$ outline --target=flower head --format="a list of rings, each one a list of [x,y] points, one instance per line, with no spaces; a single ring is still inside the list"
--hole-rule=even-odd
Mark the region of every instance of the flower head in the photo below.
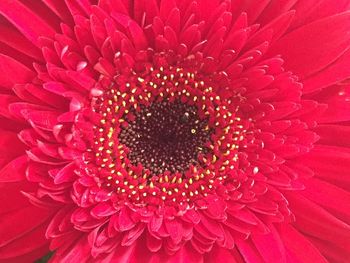
[[[333,2],[326,0],[312,7],[312,1],[292,1],[283,4],[277,1],[234,1],[150,0],[51,1],[33,2],[3,0],[0,4],[0,27],[5,33],[0,38],[0,65],[3,72],[0,77],[0,154],[4,161],[0,163],[1,201],[3,226],[0,232],[0,259],[33,260],[49,250],[54,251],[53,262],[204,262],[217,262],[225,257],[230,262],[345,262],[349,254],[350,223],[348,159],[349,83],[350,1]],[[36,240],[26,248],[22,245],[31,239]],[[18,220],[29,213],[28,222]]]

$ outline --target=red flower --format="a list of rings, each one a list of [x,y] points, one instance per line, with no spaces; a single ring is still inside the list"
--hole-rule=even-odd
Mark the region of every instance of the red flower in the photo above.
[[[0,133],[0,262],[30,262],[54,250],[53,262],[222,262],[346,262],[350,254],[350,164],[349,122],[350,118],[350,1],[338,0],[309,1],[144,0],[44,0],[40,1],[2,0],[0,4]]]

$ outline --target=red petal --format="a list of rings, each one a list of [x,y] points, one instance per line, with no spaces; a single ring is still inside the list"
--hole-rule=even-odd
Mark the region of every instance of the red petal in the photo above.
[[[39,248],[24,255],[21,255],[17,257],[4,259],[5,260],[0,259],[0,263],[14,263],[31,262],[36,262],[34,261],[44,256],[48,253],[49,253],[49,249],[47,245],[44,246]]]
[[[188,262],[195,263],[203,263],[203,255],[197,252],[192,248],[188,245],[184,245],[175,255],[169,256],[170,257],[166,260],[165,258],[163,262],[170,263],[190,263]]]
[[[49,242],[50,241],[45,238],[45,231],[47,226],[48,225],[44,224],[34,229],[30,232],[4,246],[0,247],[0,258],[8,258],[15,257],[29,253],[43,247],[43,246],[48,247]]]
[[[272,262],[278,258],[278,262],[286,262],[286,258],[285,249],[283,243],[280,238],[279,234],[274,228],[271,224],[269,228],[271,232],[269,234],[257,235],[259,234],[254,235],[254,233],[251,238],[255,246],[264,260],[268,262]]]
[[[152,252],[156,252],[160,250],[162,246],[163,240],[160,238],[155,238],[153,235],[147,234],[146,240],[147,248]]]
[[[209,263],[220,262],[224,260],[229,263],[245,263],[244,259],[242,257],[236,248],[234,249],[230,249],[222,248],[217,246],[213,246],[215,247],[204,257],[205,261],[205,263]]]
[[[306,93],[312,92],[326,87],[332,85],[336,84],[350,77],[350,50],[348,50],[337,60],[326,68],[306,79],[303,82],[304,87],[303,90]]]
[[[29,121],[38,127],[45,130],[49,130],[51,131],[58,121],[57,120],[59,113],[51,111],[42,111],[26,110],[22,110],[21,112],[24,117],[27,121]]]
[[[20,155],[24,153],[25,148],[23,143],[19,140],[16,133],[5,131],[0,129],[0,160],[3,159],[11,159]]]
[[[347,12],[326,18],[304,26],[286,35],[278,41],[271,47],[270,54],[281,54],[285,62],[285,67],[289,70],[291,70],[300,77],[304,78],[324,68],[341,56],[350,45],[350,13]]]
[[[318,179],[314,178],[303,180],[303,183],[307,189],[301,193],[309,199],[312,200],[318,204],[332,211],[336,211],[336,215],[340,218],[344,218],[348,224],[350,221],[350,193],[341,188],[337,187],[333,185]]]
[[[129,246],[133,244],[133,243],[137,243],[136,240],[140,237],[143,232],[145,228],[145,226],[143,223],[139,223],[139,224],[131,229],[127,232],[125,234],[122,240],[121,245],[124,246]]]
[[[75,163],[73,162],[70,163],[61,169],[57,170],[54,172],[49,171],[49,174],[54,177],[54,182],[55,184],[59,184],[67,182],[71,182],[75,180],[76,179],[76,175],[74,171],[77,167]]]
[[[269,3],[272,0],[260,0],[262,1],[252,3],[254,2],[247,1],[242,5],[243,7],[243,11],[247,13],[248,15],[248,22],[250,23],[254,23],[256,19],[258,19],[259,16]]]
[[[350,148],[350,126],[331,124],[320,124],[316,128],[312,129],[320,136],[320,140],[317,142],[324,145],[332,145],[342,147],[346,147]]]
[[[0,231],[0,246],[3,246],[19,238],[32,231],[39,226],[48,220],[52,215],[52,211],[46,209],[42,209],[31,205],[22,209],[5,214],[2,215],[0,221],[1,226]]]
[[[223,239],[224,235],[224,231],[222,225],[217,223],[217,221],[206,217],[207,216],[202,216],[201,221],[196,227],[197,230],[198,226],[203,225],[205,229],[215,236],[219,239]]]
[[[130,216],[130,212],[128,208],[124,207],[123,207],[120,212],[119,214],[119,218],[118,222],[120,231],[125,231],[130,229],[134,227],[135,225],[135,223]]]
[[[153,216],[149,224],[148,225],[149,230],[151,233],[154,232],[156,233],[160,228],[162,225],[163,221],[163,217]]]
[[[285,13],[275,19],[260,30],[253,36],[252,37],[247,44],[248,46],[253,47],[263,42],[269,40],[263,35],[266,35],[271,29],[272,33],[272,37],[271,42],[273,42],[280,38],[286,31],[288,28],[294,16],[295,12],[296,11],[292,11]]]
[[[199,213],[193,209],[189,210],[186,210],[188,211],[184,214],[183,219],[184,220],[192,223],[197,224],[201,221],[200,220],[201,217]]]
[[[1,115],[10,119],[13,117],[10,113],[8,108],[11,103],[18,102],[18,98],[16,96],[0,94],[0,115]]]
[[[350,115],[349,113],[350,109],[350,86],[345,83],[339,83],[338,85],[334,85],[330,86],[315,94],[313,98],[317,100],[321,103],[327,104],[327,108],[323,114],[319,117],[317,119],[319,123],[332,123],[350,121]]]
[[[226,208],[226,204],[225,201],[218,197],[214,196],[211,196],[206,198],[206,202],[208,203],[207,207],[208,208],[204,210],[204,213],[208,216],[214,219],[221,219],[221,220],[226,218],[226,214],[225,212]]]
[[[347,242],[350,238],[350,226],[340,220],[318,205],[297,193],[287,193],[286,191],[285,195],[287,199],[290,203],[291,210],[296,216],[295,226],[303,232],[310,235],[315,236],[321,239],[330,241],[330,242],[343,245],[347,244],[347,246],[350,250],[350,244]]]
[[[180,223],[175,219],[171,220],[165,220],[164,222],[165,228],[166,226],[167,231],[172,239],[176,244],[180,242],[182,238],[183,233],[182,228],[182,224]]]
[[[70,248],[65,251],[65,253],[55,253],[55,255],[50,261],[55,262],[53,263],[65,262],[76,263],[80,263],[88,260],[91,256],[91,248],[88,241],[87,240],[87,235],[83,235],[83,237],[78,240],[76,240]]]
[[[16,211],[16,210],[23,209],[28,206],[32,206],[20,191],[28,191],[30,192],[35,190],[36,188],[31,184],[25,181],[22,182],[2,184],[0,186],[0,214],[3,214]],[[11,202],[7,201],[11,199]]]
[[[115,208],[109,203],[105,202],[104,203],[100,203],[95,206],[91,211],[91,215],[98,219],[101,218],[110,216],[116,213],[116,212]]]
[[[118,246],[115,250],[113,258],[109,261],[112,262],[128,262],[131,257],[135,249],[136,243],[135,241],[132,245],[128,246]]]
[[[44,103],[56,108],[59,109],[63,110],[68,108],[68,100],[57,95],[47,91],[41,86],[40,86],[29,84],[25,85],[26,92],[27,91],[34,96]]]
[[[318,19],[340,13],[348,10],[348,0],[337,0],[336,2],[332,0],[309,0],[305,1],[297,1],[293,9],[297,10],[296,16],[294,22],[293,20],[292,29],[293,29],[302,25],[307,24]]]
[[[135,20],[139,22],[140,25],[142,25],[142,21],[145,17],[145,26],[146,26],[152,23],[155,16],[159,15],[159,10],[158,5],[156,0],[137,0],[139,1],[134,1],[134,10]]]
[[[99,3],[99,5],[105,9],[109,9],[110,13],[112,11],[125,14],[127,15],[128,13],[127,6],[124,5],[122,0],[100,0]],[[138,0],[135,4],[138,2],[139,2]]]
[[[312,241],[313,245],[327,258],[329,262],[347,262],[350,256],[350,251],[340,247],[336,246],[333,244],[329,242],[320,240],[316,238],[310,237],[307,238],[311,241]]]
[[[71,24],[73,23],[72,17],[67,7],[63,1],[47,0],[43,0],[44,3],[59,17],[66,23]]]
[[[0,86],[2,86],[11,89],[15,84],[31,82],[35,75],[34,72],[33,72],[22,64],[12,58],[2,54],[0,54]]]
[[[200,19],[207,21],[211,18],[216,9],[219,8],[220,4],[221,1],[217,0],[200,0],[202,1],[198,1],[195,3],[198,3],[198,14],[200,17]],[[186,8],[188,8],[188,4],[187,3]],[[195,1],[189,1],[191,2],[195,2]],[[184,1],[183,1],[184,3],[186,2]]]
[[[3,0],[0,3],[0,13],[5,17],[12,23],[30,40],[35,44],[39,46],[39,37],[43,36],[48,37],[54,37],[55,31],[54,29],[50,27],[47,23],[19,1]]]
[[[257,250],[256,249],[254,245],[251,241],[252,240],[244,240],[238,239],[236,242],[237,248],[242,256],[244,258],[245,262],[264,263],[265,262],[261,257],[261,256]]]
[[[160,3],[160,16],[163,21],[166,21],[169,16],[171,11],[175,8],[177,7],[175,0],[162,0]]]
[[[1,34],[0,37],[0,41],[12,48],[19,51],[36,60],[42,61],[42,55],[39,48],[38,48],[34,45],[19,32],[5,19],[4,18],[2,19],[5,20],[0,22],[0,30]]]
[[[292,255],[296,258],[300,260],[300,262],[311,263],[326,263],[328,262],[312,244],[303,234],[299,233],[296,229],[289,225],[285,224],[281,229],[281,236],[283,240],[285,246]]]
[[[29,158],[25,155],[15,159],[5,166],[4,168],[0,169],[0,183],[21,181],[21,180],[25,179],[25,171],[27,167],[28,159]]]
[[[298,0],[287,0],[283,1],[275,0],[271,0],[269,4],[265,9],[263,13],[259,17],[258,21],[257,22],[261,24],[265,24],[272,20],[273,18],[278,16],[279,15],[285,13],[283,12],[288,12],[289,9],[290,11]]]
[[[350,157],[350,153],[346,148],[317,145],[310,153],[303,157],[304,158],[299,159],[301,163],[314,170],[315,176],[322,179],[335,184],[341,187],[345,187],[346,189],[350,189],[350,180],[349,176],[343,176],[350,173],[350,165],[349,161]]]

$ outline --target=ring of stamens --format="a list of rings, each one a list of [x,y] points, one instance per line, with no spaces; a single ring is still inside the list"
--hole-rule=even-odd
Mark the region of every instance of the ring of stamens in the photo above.
[[[238,144],[242,137],[244,130],[239,117],[235,116],[236,109],[230,100],[222,100],[215,92],[212,87],[206,85],[204,81],[197,79],[196,73],[182,68],[170,67],[166,69],[161,67],[157,69],[150,68],[142,74],[134,74],[126,79],[117,77],[115,83],[95,97],[93,101],[94,110],[101,115],[100,123],[95,128],[95,142],[92,150],[95,154],[95,161],[104,186],[121,199],[126,198],[140,204],[157,204],[164,202],[175,205],[193,201],[199,195],[207,195],[216,190],[216,186],[235,179],[230,177],[230,171],[234,170],[237,165]],[[145,163],[134,161],[135,150],[130,149],[131,145],[123,138],[134,121],[149,109],[163,103],[168,106],[180,103],[195,111],[199,121],[207,124],[203,126],[194,128],[190,132],[208,134],[208,140],[198,150],[195,154],[196,159],[184,169],[172,169],[166,165],[164,169],[157,169]]]

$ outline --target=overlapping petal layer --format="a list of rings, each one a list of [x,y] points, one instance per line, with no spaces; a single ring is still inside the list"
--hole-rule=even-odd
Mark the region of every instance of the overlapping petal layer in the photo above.
[[[350,220],[349,169],[348,164],[349,78],[348,61],[350,42],[350,1],[275,1],[137,0],[63,1],[47,0],[39,1],[3,0],[0,4],[0,133],[0,262],[20,262],[34,260],[50,251],[55,251],[52,262],[159,262],[218,262],[226,257],[229,262],[346,262],[349,256]],[[109,154],[121,149],[107,143],[117,143],[124,118],[131,124],[134,120],[128,114],[132,107],[163,101],[164,96],[198,107],[199,116],[207,114],[213,148],[187,174],[166,173],[142,179],[144,168],[127,164],[129,156],[119,152],[118,158],[98,154]],[[105,100],[105,106],[97,107],[99,100]],[[114,127],[113,132],[103,131],[107,127]],[[204,103],[197,102],[202,96]],[[107,173],[105,167],[111,165]]]

